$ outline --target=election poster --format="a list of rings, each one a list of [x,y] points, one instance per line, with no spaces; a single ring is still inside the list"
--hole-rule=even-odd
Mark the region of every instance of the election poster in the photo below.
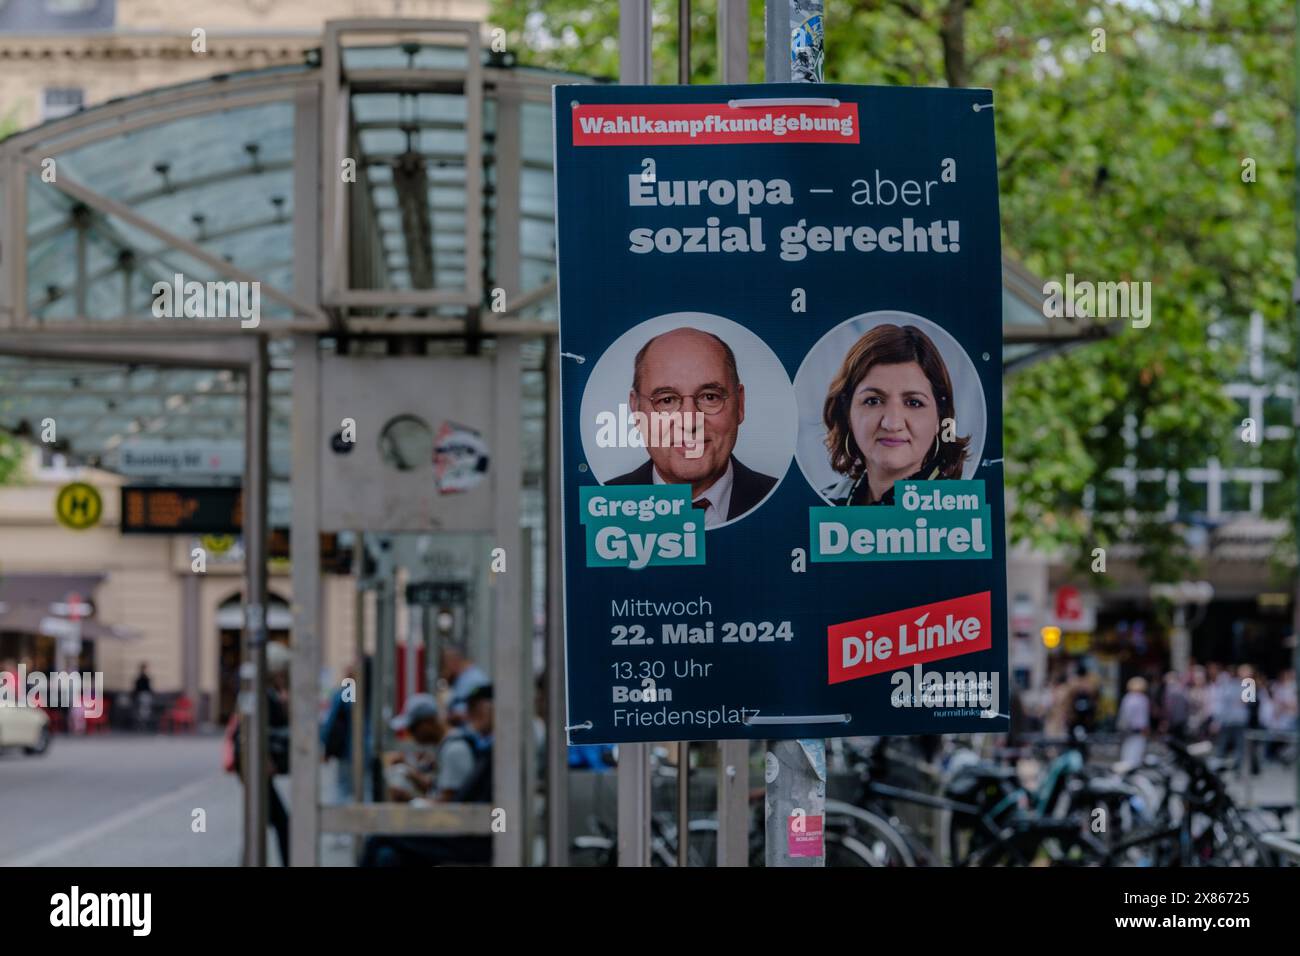
[[[1006,730],[1009,712],[1001,390],[1001,262],[992,94],[982,90],[774,84],[759,86],[558,86],[554,92],[561,368],[562,492],[568,724],[572,743],[953,733]]]

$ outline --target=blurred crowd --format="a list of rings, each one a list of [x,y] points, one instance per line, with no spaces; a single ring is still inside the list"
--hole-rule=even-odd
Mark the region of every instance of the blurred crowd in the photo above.
[[[1295,670],[1288,669],[1270,678],[1249,664],[1193,663],[1184,671],[1154,671],[1128,677],[1113,714],[1101,705],[1102,676],[1081,662],[1069,671],[1058,673],[1043,692],[1022,694],[1022,727],[1039,730],[1047,738],[1063,738],[1077,731],[1118,733],[1124,738],[1121,760],[1132,763],[1141,762],[1148,738],[1169,735],[1185,742],[1212,740],[1218,756],[1232,759],[1238,770],[1249,760],[1251,773],[1259,773],[1260,761],[1294,760],[1297,723],[1297,687]]]

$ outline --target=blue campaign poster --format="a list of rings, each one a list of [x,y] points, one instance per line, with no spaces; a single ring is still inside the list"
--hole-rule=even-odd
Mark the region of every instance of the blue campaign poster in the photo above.
[[[562,378],[563,502],[568,718],[572,743],[1005,731],[1009,713],[1001,391],[1001,262],[992,98],[990,91],[782,84],[678,87],[560,86],[554,92]]]

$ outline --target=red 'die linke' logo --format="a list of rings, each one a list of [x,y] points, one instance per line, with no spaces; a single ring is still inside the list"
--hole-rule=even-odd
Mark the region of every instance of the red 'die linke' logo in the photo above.
[[[834,684],[991,648],[990,591],[975,594],[828,626],[828,684]]]

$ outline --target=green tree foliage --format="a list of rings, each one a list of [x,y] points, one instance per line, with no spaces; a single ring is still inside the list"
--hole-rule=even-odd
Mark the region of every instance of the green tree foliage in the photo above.
[[[1088,560],[1092,548],[1126,542],[1141,545],[1143,563],[1155,579],[1172,579],[1192,572],[1183,530],[1203,503],[1185,480],[1172,523],[1161,514],[1168,500],[1164,475],[1204,465],[1208,458],[1278,468],[1285,478],[1266,505],[1273,515],[1290,517],[1295,507],[1292,442],[1274,440],[1247,447],[1240,440],[1241,413],[1222,386],[1240,375],[1247,318],[1257,311],[1284,350],[1277,368],[1294,369],[1289,297],[1295,266],[1291,185],[1294,172],[1294,8],[1290,0],[1151,0],[1142,4],[1095,0],[828,0],[826,20],[828,82],[988,87],[995,92],[1004,250],[1045,279],[1150,282],[1154,304],[1151,326],[1140,330],[1119,322],[1113,337],[1030,366],[1008,381],[1005,438],[1012,538]],[[617,3],[612,0],[493,0],[494,24],[506,28],[512,48],[524,62],[611,77],[617,74]],[[713,29],[716,1],[693,3],[692,80],[717,83]],[[655,0],[655,81],[676,82],[676,3]],[[762,3],[750,4],[752,81],[761,79]],[[1130,494],[1113,469],[1136,467],[1144,478]],[[1254,160],[1254,182],[1242,181],[1246,159]],[[1212,324],[1226,333],[1221,343],[1208,334]],[[1274,381],[1292,382],[1290,373],[1274,370]]]

